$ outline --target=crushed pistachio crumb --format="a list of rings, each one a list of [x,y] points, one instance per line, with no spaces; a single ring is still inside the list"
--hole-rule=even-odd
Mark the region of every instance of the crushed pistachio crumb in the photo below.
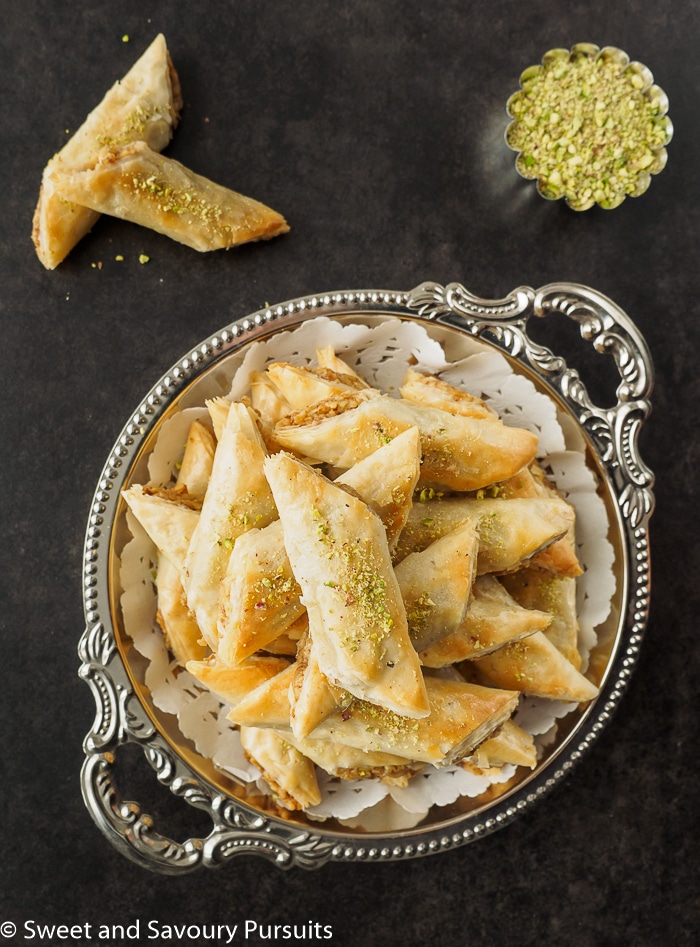
[[[537,180],[540,193],[548,199],[566,198],[572,209],[585,210],[597,203],[609,209],[618,205],[628,195],[639,195],[649,185],[649,174],[661,171],[665,157],[656,155],[670,139],[672,127],[661,111],[658,97],[644,94],[644,78],[620,60],[603,55],[561,51],[561,55],[547,55],[542,66],[525,71],[521,80],[522,90],[510,98],[508,109],[514,120],[507,130],[507,145],[520,153],[515,165],[524,177]]]
[[[346,708],[342,713],[356,713],[366,721],[365,732],[383,736],[384,745],[416,745],[418,741],[418,735],[421,725],[412,718],[406,717],[388,709],[357,698],[350,708]]]
[[[410,633],[414,633],[423,629],[426,625],[432,610],[436,604],[431,598],[427,591],[423,591],[410,605],[407,609],[407,619]]]
[[[387,432],[383,425],[380,421],[376,421],[372,424],[380,443],[384,445],[389,444],[393,438],[391,434]]]
[[[293,576],[285,574],[284,570],[280,569],[273,576],[264,576],[254,584],[252,591],[252,597],[255,601],[255,608],[260,609],[278,609],[283,608],[295,597],[301,594],[301,589]],[[279,617],[287,617],[285,613]]]
[[[353,653],[363,644],[379,649],[383,640],[390,632],[394,624],[385,580],[381,574],[370,539],[358,536],[355,542],[337,541],[331,523],[318,508],[312,507],[311,514],[316,523],[318,541],[324,544],[329,560],[336,561],[341,569],[335,574],[341,578],[325,580],[323,585],[336,593],[343,608],[351,610],[353,618],[347,625],[352,630],[341,638],[342,644]]]
[[[218,203],[207,199],[205,190],[189,189],[174,187],[152,174],[137,174],[126,178],[126,183],[143,197],[154,203],[160,212],[180,216],[186,214],[189,220],[195,223],[202,223],[209,227],[217,227],[222,231],[230,232],[230,226],[222,225],[223,209]],[[137,116],[133,120],[140,125],[145,125],[149,115]],[[129,134],[130,140],[134,138],[135,134]],[[138,131],[137,124],[134,131]]]

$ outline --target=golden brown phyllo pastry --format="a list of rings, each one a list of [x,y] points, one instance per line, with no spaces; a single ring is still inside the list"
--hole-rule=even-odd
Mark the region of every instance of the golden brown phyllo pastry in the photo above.
[[[581,670],[575,603],[575,510],[546,481],[534,457],[538,439],[528,431],[506,426],[483,400],[411,369],[398,398],[372,387],[330,350],[322,349],[314,367],[276,363],[254,374],[249,398],[231,403],[220,398],[208,403],[211,426],[191,433],[175,487],[131,486],[123,496],[162,554],[163,615],[177,600],[189,623],[165,633],[177,660],[224,702],[249,758],[257,765],[280,806],[310,808],[319,800],[318,768],[340,779],[382,779],[394,786],[405,785],[427,766],[463,765],[478,772],[506,765],[533,767],[536,763],[535,741],[512,720],[522,694],[584,703],[598,692]]]
[[[271,238],[288,231],[289,227],[282,216],[259,202],[228,189],[192,172],[177,161],[155,153],[143,142],[135,142],[122,147],[113,147],[102,152],[93,167],[61,174],[57,182],[62,198],[71,203],[132,222],[163,234],[200,252],[232,247],[247,242]]]
[[[163,36],[159,35],[123,79],[116,83],[66,144],[45,166],[31,234],[38,257],[47,269],[54,269],[91,229],[102,213],[123,218],[164,234],[201,252],[231,247],[245,242],[271,238],[290,229],[281,215],[260,203],[212,182],[159,153],[170,143],[182,106],[181,87]]]
[[[92,227],[99,217],[99,212],[65,198],[61,192],[61,177],[94,167],[104,149],[115,146],[122,147],[135,141],[143,141],[154,151],[159,152],[167,145],[178,122],[182,101],[178,77],[171,61],[163,35],[159,34],[143,55],[123,78],[113,86],[60,151],[51,158],[44,170],[38,203],[35,211],[32,236],[39,259],[47,269],[54,269]]]

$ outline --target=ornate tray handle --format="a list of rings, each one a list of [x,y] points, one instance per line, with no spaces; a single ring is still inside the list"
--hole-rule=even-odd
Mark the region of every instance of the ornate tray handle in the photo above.
[[[513,358],[531,367],[565,402],[593,442],[617,489],[622,512],[633,528],[643,523],[653,511],[653,475],[640,458],[637,441],[640,426],[650,412],[649,398],[653,384],[653,365],[649,351],[641,335],[624,311],[605,296],[578,284],[562,282],[549,284],[536,291],[528,287],[519,287],[502,300],[487,300],[476,297],[458,283],[444,286],[426,281],[407,294],[407,306],[426,319],[459,328],[475,336],[493,339]],[[527,333],[527,322],[534,317],[545,317],[560,314],[579,323],[581,337],[602,354],[612,355],[621,380],[617,388],[617,405],[605,409],[594,405],[577,371],[568,367],[564,359],[531,340]]]
[[[98,624],[83,633],[80,648],[80,676],[91,686],[96,702],[96,719],[84,742],[85,758],[81,772],[81,788],[86,807],[102,832],[121,853],[143,867],[166,874],[184,874],[201,866],[217,868],[239,854],[262,854],[283,869],[294,864],[308,868],[318,867],[330,857],[334,844],[292,825],[274,824],[267,818],[242,807],[193,776],[183,765],[157,731],[125,678],[113,635]],[[115,778],[119,749],[128,743],[139,745],[161,784],[193,806],[208,812],[214,826],[208,836],[178,842],[157,831],[153,820],[137,803],[123,799]]]

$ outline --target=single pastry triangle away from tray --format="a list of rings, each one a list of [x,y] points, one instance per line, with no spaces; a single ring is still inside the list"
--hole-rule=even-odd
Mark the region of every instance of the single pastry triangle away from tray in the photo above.
[[[143,142],[135,142],[120,148],[112,148],[102,153],[93,167],[60,174],[56,186],[62,196],[67,200],[148,228],[201,252],[224,249],[253,241],[272,238],[288,231],[289,227],[282,216],[262,203],[231,190],[191,171],[179,162],[155,152]]]
[[[179,81],[171,61],[163,35],[159,34],[140,58],[123,78],[114,85],[60,151],[50,159],[43,173],[39,198],[34,216],[32,237],[39,259],[47,269],[53,270],[93,226],[99,217],[99,212],[62,195],[60,185],[61,178],[94,167],[105,147],[122,147],[135,141],[143,141],[153,152],[159,152],[170,142],[182,105]]]

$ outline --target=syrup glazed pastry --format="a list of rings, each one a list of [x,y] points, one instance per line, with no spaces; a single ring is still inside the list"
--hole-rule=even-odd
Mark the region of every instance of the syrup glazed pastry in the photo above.
[[[273,237],[289,231],[289,227],[281,215],[255,200],[237,193],[191,171],[175,160],[159,155],[142,142],[136,142],[121,148],[112,148],[102,153],[94,167],[60,175],[57,185],[64,200],[135,223],[163,234],[200,252],[229,248],[244,243]]]
[[[594,699],[598,690],[584,675],[577,645],[575,511],[552,487],[534,457],[538,439],[528,431],[506,425],[478,398],[410,368],[397,398],[372,387],[325,347],[312,367],[275,363],[251,374],[251,386],[240,401],[217,398],[207,402],[208,422],[194,421],[174,485],[131,485],[123,496],[158,549],[164,575],[158,575],[159,618],[175,660],[221,700],[230,721],[240,729],[243,750],[263,775],[278,805],[302,810],[318,804],[318,770],[342,779],[377,779],[402,787],[427,767],[461,766],[477,773],[508,765],[534,767],[537,760],[534,739],[512,719],[523,695],[581,703]]]
[[[48,163],[43,174],[38,204],[34,215],[32,236],[38,257],[47,269],[54,269],[103,214],[119,217],[156,231],[201,252],[231,247],[248,242],[272,238],[290,230],[283,217],[263,204],[220,185],[159,154],[169,144],[182,107],[180,85],[161,33],[124,78],[117,82],[66,145]]]
[[[39,259],[47,269],[53,270],[93,226],[100,216],[99,212],[79,202],[71,201],[62,194],[61,183],[64,177],[94,167],[105,148],[143,141],[153,152],[159,152],[169,143],[179,118],[182,102],[179,80],[170,58],[164,36],[160,33],[129,72],[113,86],[61,150],[50,159],[43,173],[39,198],[34,217],[32,237]]]
[[[325,676],[355,696],[410,717],[424,717],[429,710],[419,659],[410,641],[405,608],[391,561],[385,529],[378,516],[363,502],[295,458],[281,452],[267,459],[265,469],[283,523],[284,543],[307,610],[318,662]]]

